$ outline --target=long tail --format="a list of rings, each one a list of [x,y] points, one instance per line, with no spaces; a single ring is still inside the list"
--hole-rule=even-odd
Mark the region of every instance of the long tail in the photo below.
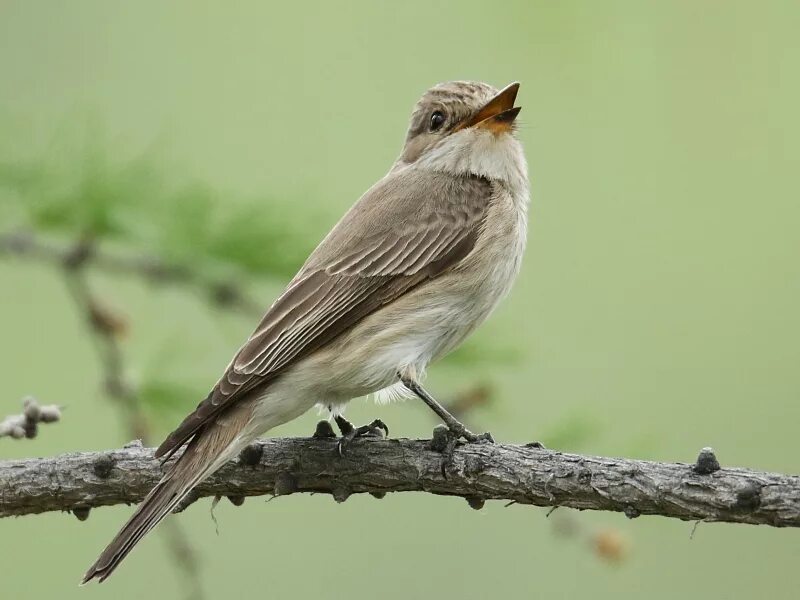
[[[188,445],[185,451],[170,470],[145,498],[128,521],[85,574],[82,585],[95,578],[101,582],[111,575],[116,568],[140,540],[172,511],[191,489],[231,459],[252,440],[239,437],[240,427],[232,427],[230,422],[226,424],[216,423],[198,434]]]

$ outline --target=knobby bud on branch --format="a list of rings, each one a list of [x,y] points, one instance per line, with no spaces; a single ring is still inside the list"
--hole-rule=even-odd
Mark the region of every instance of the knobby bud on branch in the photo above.
[[[26,397],[23,402],[23,410],[22,414],[10,415],[0,422],[0,437],[7,436],[16,439],[26,438],[31,439],[36,437],[39,423],[51,423],[59,421],[61,417],[61,408],[56,405],[41,405],[32,397]]]

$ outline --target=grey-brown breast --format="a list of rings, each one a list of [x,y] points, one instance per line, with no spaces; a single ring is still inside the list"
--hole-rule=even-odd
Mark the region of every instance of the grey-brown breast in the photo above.
[[[285,291],[271,307],[210,394],[158,448],[156,456],[164,456],[174,452],[220,412],[249,392],[267,385],[297,361],[324,346],[370,314],[456,265],[472,250],[484,219],[492,191],[489,181],[478,177],[456,176],[408,168],[394,171],[375,186],[351,209],[313,253]]]

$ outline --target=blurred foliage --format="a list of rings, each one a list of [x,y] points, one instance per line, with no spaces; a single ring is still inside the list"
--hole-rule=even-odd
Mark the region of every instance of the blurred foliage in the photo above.
[[[114,160],[95,135],[91,141],[71,150],[46,153],[32,159],[0,162],[0,192],[6,213],[3,220],[20,226],[57,234],[120,242],[158,256],[178,266],[187,265],[220,279],[230,279],[237,275],[290,278],[310,251],[305,223],[293,216],[289,208],[297,203],[275,198],[259,198],[220,202],[221,192],[199,182],[178,183],[164,174],[158,165],[157,156],[150,150],[128,159]]]

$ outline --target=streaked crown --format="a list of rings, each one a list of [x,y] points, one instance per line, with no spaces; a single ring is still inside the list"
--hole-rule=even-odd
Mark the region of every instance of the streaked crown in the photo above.
[[[425,153],[438,145],[450,135],[468,127],[483,126],[499,133],[510,132],[519,108],[514,108],[513,105],[519,85],[515,83],[508,86],[501,91],[487,83],[468,81],[454,81],[438,84],[427,91],[416,104],[411,117],[403,151],[400,158],[400,163],[414,163]]]
[[[452,81],[438,84],[426,92],[416,104],[412,114],[407,135],[406,142],[415,136],[425,132],[429,129],[431,115],[439,108],[446,116],[448,122],[441,128],[446,130],[450,126],[472,115],[498,94],[499,90],[485,83],[468,81]]]

